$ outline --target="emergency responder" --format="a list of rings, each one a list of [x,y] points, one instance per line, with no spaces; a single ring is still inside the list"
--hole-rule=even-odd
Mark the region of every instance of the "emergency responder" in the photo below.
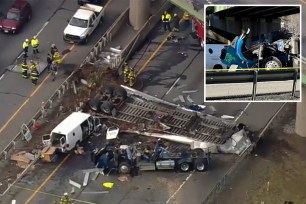
[[[124,83],[127,83],[128,81],[128,80],[130,69],[126,61],[124,64],[123,74],[124,72]]]
[[[60,204],[72,204],[72,202],[70,198],[69,199],[68,194],[66,191],[62,197],[61,196]]]
[[[183,19],[184,25],[189,25],[190,21],[190,14],[189,13],[185,11],[183,15]]]
[[[24,55],[25,59],[27,56],[29,44],[29,40],[27,39],[23,42],[23,47]]]
[[[51,69],[51,73],[53,77],[52,81],[56,81],[55,80],[57,74],[58,68],[58,64],[54,61],[53,61],[50,68]]]
[[[25,61],[24,59],[21,65],[22,74],[22,78],[23,78],[27,79],[28,77],[28,67],[26,59]]]
[[[39,53],[38,48],[39,44],[39,40],[38,40],[37,36],[33,36],[33,38],[31,40],[31,45],[33,49],[33,53],[34,55]]]
[[[173,31],[178,32],[179,32],[179,27],[180,19],[176,13],[174,14],[173,23],[173,27],[174,25]]]
[[[39,76],[39,73],[37,69],[37,63],[35,63],[35,62],[31,60],[30,71],[30,75],[32,83],[32,84],[37,85],[37,81]]]
[[[132,87],[135,81],[135,74],[133,69],[131,68],[128,75],[129,85],[131,87]]]
[[[164,11],[164,13],[161,17],[161,19],[163,23],[164,27],[164,31],[167,31],[167,28],[170,33],[171,31],[170,23],[171,19],[171,14],[170,14],[166,11]]]
[[[52,63],[53,59],[52,55],[49,53],[47,55],[47,67],[46,67],[48,72],[50,72],[50,67]]]
[[[53,55],[52,57],[53,61],[54,61],[58,64],[61,64],[62,63],[62,59],[60,54],[57,50]]]
[[[58,49],[55,44],[52,44],[51,46],[51,50],[50,51],[52,56],[56,53],[54,52],[59,52]]]

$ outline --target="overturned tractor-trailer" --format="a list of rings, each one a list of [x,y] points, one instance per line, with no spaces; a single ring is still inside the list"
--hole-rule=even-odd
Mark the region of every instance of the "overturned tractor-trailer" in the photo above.
[[[177,142],[190,145],[190,149],[202,149],[206,152],[215,153],[225,153],[240,154],[246,150],[251,144],[251,132],[242,124],[237,124],[235,121],[217,117],[208,114],[204,111],[195,111],[188,108],[173,104],[146,94],[128,87],[116,85],[105,85],[101,88],[101,92],[88,102],[88,105],[93,114],[107,119],[120,128],[120,132],[132,133],[150,137],[161,138],[165,140]]]

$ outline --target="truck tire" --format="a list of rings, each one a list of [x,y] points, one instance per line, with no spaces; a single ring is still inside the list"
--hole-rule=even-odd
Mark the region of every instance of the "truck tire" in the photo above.
[[[122,87],[118,86],[114,88],[113,95],[114,99],[120,100],[120,102],[125,100],[127,97],[127,91]]]
[[[179,164],[179,170],[182,172],[189,172],[191,168],[190,164],[187,162],[183,162]]]
[[[262,63],[264,69],[265,68],[280,68],[282,67],[282,63],[277,57],[271,56],[266,58],[265,58]]]
[[[129,163],[127,162],[121,162],[118,166],[118,172],[121,174],[129,174],[131,171],[131,167]]]
[[[207,170],[208,162],[206,158],[202,158],[204,159],[196,159],[194,163],[194,169],[199,172],[203,172]]]
[[[100,101],[97,99],[91,99],[88,103],[90,110],[95,111],[95,112],[99,111]]]
[[[103,85],[100,91],[101,94],[108,97],[109,98],[111,98],[113,96],[114,88],[113,86],[109,85]]]
[[[112,103],[108,101],[105,101],[101,103],[100,108],[100,109],[103,113],[111,115],[112,113],[112,111],[114,107]]]

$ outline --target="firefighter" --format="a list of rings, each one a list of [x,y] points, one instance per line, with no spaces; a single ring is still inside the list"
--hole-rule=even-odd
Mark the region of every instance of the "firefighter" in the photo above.
[[[128,80],[130,69],[126,61],[124,64],[123,74],[124,72],[124,83],[127,83],[128,81]]]
[[[30,71],[30,75],[32,83],[32,84],[37,85],[37,81],[39,76],[39,73],[37,69],[37,63],[35,63],[35,62],[31,60]]]
[[[174,28],[173,29],[174,32],[179,32],[179,26],[180,20],[177,14],[175,12],[173,20],[173,24]]]
[[[38,48],[39,44],[39,40],[38,40],[37,36],[33,36],[33,38],[31,40],[31,45],[33,49],[33,53],[34,55],[39,53]]]
[[[161,17],[161,19],[163,23],[164,27],[164,31],[167,31],[167,28],[170,33],[171,31],[170,23],[171,19],[171,14],[170,14],[166,11],[164,11],[164,13]]]
[[[53,61],[53,58],[51,54],[49,52],[47,55],[47,70],[49,74],[50,70],[50,67]]]
[[[23,78],[27,79],[28,77],[28,66],[26,60],[24,60],[21,65],[22,74],[22,78]]]
[[[185,25],[189,25],[190,21],[190,14],[189,13],[185,11],[183,15],[183,20]]]
[[[57,50],[55,53],[54,51],[53,60],[54,61],[58,64],[61,64],[62,62],[61,56],[59,52]]]
[[[27,39],[23,42],[23,47],[24,55],[25,59],[27,56],[29,44],[29,40]]]
[[[61,196],[60,204],[72,204],[72,202],[70,198],[69,199],[68,194],[66,191],[62,197]]]
[[[135,74],[133,69],[130,69],[128,76],[129,84],[130,87],[132,87],[135,81]]]
[[[53,61],[50,67],[51,71],[51,74],[53,77],[52,81],[56,81],[55,80],[57,74],[58,68],[58,64],[54,61]]]
[[[52,56],[56,53],[54,52],[59,52],[59,51],[55,44],[52,44],[51,46],[51,50],[50,51]]]

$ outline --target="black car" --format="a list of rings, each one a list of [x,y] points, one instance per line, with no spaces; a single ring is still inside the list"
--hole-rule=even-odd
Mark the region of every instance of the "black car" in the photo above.
[[[89,4],[102,5],[103,1],[104,0],[78,0],[78,5],[83,6],[85,4]]]

